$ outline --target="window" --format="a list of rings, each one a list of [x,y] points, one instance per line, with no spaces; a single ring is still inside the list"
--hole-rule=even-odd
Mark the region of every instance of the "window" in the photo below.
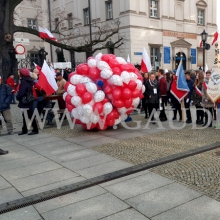
[[[34,63],[39,64],[39,58],[38,53],[29,53],[31,64],[32,64]]]
[[[54,21],[55,27],[55,32],[59,32],[59,18],[55,18],[55,23]]]
[[[107,1],[106,4],[106,16],[107,14],[106,19],[108,20],[109,19],[113,19],[113,12],[112,1]]]
[[[68,15],[68,29],[72,29],[73,27],[73,20],[72,13],[71,13],[69,14]]]
[[[159,9],[158,5],[158,1],[156,0],[152,1],[154,0],[150,0],[150,17],[157,18],[159,17],[158,9]]]
[[[206,11],[199,9],[198,12],[198,24],[200,25],[204,25],[205,24],[204,19],[204,15],[205,13],[204,12]]]
[[[85,25],[89,25],[90,24],[89,13],[89,8],[85,8],[87,9],[84,9],[84,23]]]
[[[37,20],[35,19],[28,19],[28,28],[30,28],[36,30],[37,28]]]
[[[160,48],[152,47],[151,47],[151,54],[150,52],[151,56],[151,64],[153,69],[156,70],[158,66],[159,67],[160,66],[159,63],[160,62],[159,58],[160,52]]]

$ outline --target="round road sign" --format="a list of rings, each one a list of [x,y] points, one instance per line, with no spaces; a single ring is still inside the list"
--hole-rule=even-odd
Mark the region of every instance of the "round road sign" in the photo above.
[[[21,55],[25,54],[26,50],[24,46],[22,44],[18,44],[17,46],[16,44],[15,50],[17,54]]]

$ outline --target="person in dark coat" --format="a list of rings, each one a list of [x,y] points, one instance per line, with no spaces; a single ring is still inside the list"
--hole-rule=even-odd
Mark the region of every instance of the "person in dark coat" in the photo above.
[[[27,112],[29,120],[33,119],[32,118],[33,112],[33,102],[25,104],[22,102],[22,98],[26,96],[26,95],[29,91],[33,91],[33,87],[34,83],[33,79],[30,77],[30,73],[28,69],[23,68],[23,69],[20,70],[21,83],[20,84],[19,90],[16,97],[19,102],[18,107],[22,109],[27,109]],[[23,135],[28,133],[24,112],[22,114],[23,120],[23,124],[22,131],[17,135]],[[39,133],[38,128],[35,117],[32,122],[33,131],[28,134],[29,135],[34,135]]]
[[[151,115],[153,110],[155,109],[157,110],[159,106],[160,93],[159,88],[159,84],[156,80],[156,77],[154,73],[151,73],[149,77],[149,79],[145,84],[146,88],[145,92],[146,102],[148,107],[149,115]],[[153,114],[152,119],[153,120],[155,120]],[[153,124],[155,124],[154,122]]]
[[[147,96],[146,98],[146,93],[142,94],[144,95],[144,98],[142,100],[142,105],[144,109],[145,113],[145,118],[149,118],[148,111],[148,106],[146,102]],[[146,88],[146,83],[148,82],[149,78],[149,73],[146,72],[145,74],[144,72],[143,83],[145,86]]]
[[[188,94],[187,95],[184,100],[184,104],[185,106],[187,119],[186,122],[188,124],[192,123],[191,111],[190,110],[190,105],[192,97],[194,86],[193,87],[194,83],[192,79],[191,80],[191,76],[190,72],[187,71],[185,74],[186,80],[189,90]]]

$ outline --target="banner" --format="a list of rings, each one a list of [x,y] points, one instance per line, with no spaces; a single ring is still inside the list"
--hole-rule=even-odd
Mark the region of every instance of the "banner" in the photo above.
[[[71,70],[72,66],[71,62],[55,62],[57,63],[53,63],[53,68],[56,69],[63,69],[70,68]]]

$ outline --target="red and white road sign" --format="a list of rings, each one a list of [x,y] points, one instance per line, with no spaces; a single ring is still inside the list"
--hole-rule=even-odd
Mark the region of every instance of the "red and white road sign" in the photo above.
[[[17,54],[21,55],[25,54],[26,50],[24,46],[21,44],[19,44],[15,46],[15,50]]]

